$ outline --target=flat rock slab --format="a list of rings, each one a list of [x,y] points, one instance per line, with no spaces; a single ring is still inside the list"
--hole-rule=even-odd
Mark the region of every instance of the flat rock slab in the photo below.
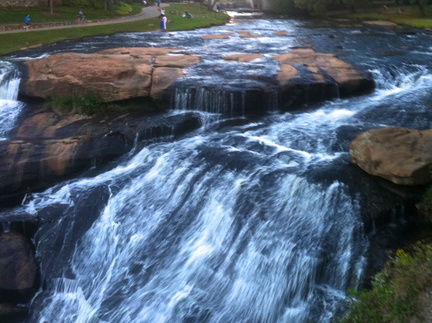
[[[118,101],[137,97],[156,96],[160,90],[172,84],[178,77],[183,75],[182,68],[186,68],[200,61],[199,57],[192,55],[169,55],[175,48],[118,48],[116,49],[106,50],[91,54],[71,53],[58,53],[42,59],[29,60],[24,63],[28,70],[28,79],[23,83],[21,91],[23,95],[44,98],[48,96],[83,96],[89,93],[97,93],[103,102]],[[153,75],[163,73],[158,68],[164,68],[163,72],[166,78],[161,79]],[[167,72],[172,71],[171,75]],[[166,68],[175,68],[170,70]]]
[[[186,75],[185,69],[201,62],[202,58],[195,55],[175,53],[180,48],[116,48],[100,51],[92,54],[72,53],[64,53],[54,54],[45,58],[29,60],[24,63],[28,70],[27,77],[21,85],[21,94],[43,98],[47,96],[72,96],[79,97],[84,96],[88,93],[96,93],[105,102],[117,101],[139,97],[150,97],[161,102],[171,101],[172,90],[168,90],[175,81]],[[253,88],[255,96],[257,90],[268,94],[268,89],[277,83],[280,91],[285,101],[302,103],[300,99],[292,99],[288,96],[295,95],[300,98],[299,92],[309,91],[309,85],[323,84],[321,91],[328,92],[328,84],[339,89],[331,90],[332,94],[318,95],[315,100],[328,99],[337,95],[344,96],[367,92],[373,88],[373,81],[365,73],[361,73],[348,63],[343,61],[332,54],[318,53],[311,48],[300,48],[272,57],[281,69],[275,76],[261,75],[262,79],[267,78],[270,84],[262,84],[260,89]],[[269,57],[261,53],[237,53],[223,57],[223,59],[240,64],[245,63],[253,64],[253,60]],[[256,37],[248,31],[238,31],[235,37]],[[226,83],[230,83],[233,75],[237,75],[239,83],[245,76],[235,72]],[[316,93],[309,93],[308,97],[314,97]],[[297,88],[294,92],[290,91],[293,87]],[[253,75],[258,80],[260,75]],[[237,70],[233,65],[233,71]]]
[[[364,24],[374,25],[385,26],[397,26],[397,24],[393,22],[388,21],[376,20],[374,21],[363,21]]]

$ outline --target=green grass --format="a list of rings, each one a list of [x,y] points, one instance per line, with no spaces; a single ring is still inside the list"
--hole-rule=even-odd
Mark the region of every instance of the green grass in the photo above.
[[[0,55],[5,55],[24,48],[55,43],[67,39],[77,39],[88,36],[105,35],[123,32],[142,32],[158,30],[159,22],[158,18],[150,18],[137,21],[97,26],[88,26],[41,31],[33,30],[26,32],[4,34],[0,34],[0,42],[2,45],[0,48]],[[167,30],[189,30],[198,28],[224,24],[228,20],[228,16],[222,13],[210,12],[205,6],[193,4],[177,4],[168,6],[166,11],[168,20]],[[184,18],[180,15],[186,10],[193,15],[193,19]],[[177,10],[180,14],[170,14],[170,10]]]
[[[48,7],[12,7],[8,8],[5,8],[0,8],[0,18],[1,24],[22,24],[26,14],[30,14],[31,22],[32,24],[39,23],[71,21],[75,21],[79,9],[70,7],[55,7],[52,15]],[[87,20],[96,20],[114,18],[119,16],[114,9],[106,11],[102,9],[86,8],[82,8],[82,9]],[[131,4],[133,10],[130,14],[138,14],[141,10],[142,6],[137,4]]]

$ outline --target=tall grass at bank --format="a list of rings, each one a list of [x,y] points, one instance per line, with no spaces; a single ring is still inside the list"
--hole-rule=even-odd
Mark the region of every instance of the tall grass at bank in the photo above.
[[[157,30],[159,25],[159,19],[156,17],[136,21],[95,26],[87,26],[46,30],[31,30],[27,32],[12,33],[0,34],[0,55],[5,55],[27,47],[52,44],[67,39],[78,39],[84,37],[100,35],[106,35],[123,32],[145,32]],[[167,30],[190,30],[198,28],[224,24],[228,21],[229,17],[225,14],[208,11],[206,7],[198,4],[178,4],[166,7],[166,15],[168,19]],[[193,18],[185,18],[181,16],[186,10],[192,14]],[[170,11],[176,11],[180,14],[171,14]]]
[[[356,292],[352,292],[352,302],[348,314],[339,322],[344,323],[376,323],[391,322],[395,323],[418,322],[429,322],[432,305],[431,299],[432,285],[432,244],[418,243],[411,252],[407,252],[401,249],[397,251],[395,257],[390,260],[381,272],[374,276],[371,290]]]

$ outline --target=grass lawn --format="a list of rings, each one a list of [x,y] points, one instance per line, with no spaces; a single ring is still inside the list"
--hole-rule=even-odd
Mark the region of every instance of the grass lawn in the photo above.
[[[112,34],[122,32],[138,32],[153,31],[158,29],[159,23],[158,18],[150,18],[137,21],[96,26],[88,26],[69,28],[40,31],[34,30],[27,32],[0,34],[0,55],[5,55],[23,48],[40,45],[46,45],[68,39],[76,39],[88,36],[103,35]],[[195,4],[174,4],[167,7],[166,14],[168,19],[167,30],[189,30],[198,28],[224,24],[228,21],[229,17],[225,14],[208,11],[206,6]],[[184,18],[181,14],[186,10],[191,13],[193,17],[192,19]],[[180,13],[177,15],[169,13],[175,10]]]
[[[426,17],[419,17],[419,11],[417,6],[400,6],[390,7],[389,5],[388,9],[384,9],[380,7],[364,9],[365,10],[359,10],[355,13],[343,12],[345,13],[334,13],[330,15],[333,17],[341,17],[356,20],[381,20],[390,21],[400,25],[411,26],[417,28],[432,28],[432,7],[428,5],[425,9],[426,13]],[[398,11],[400,7],[403,11]]]
[[[50,13],[50,9],[46,7],[0,7],[0,20],[1,24],[23,24],[25,15],[29,14],[31,19],[31,23],[41,23],[65,21],[75,21],[77,17],[77,14],[80,9],[72,7],[61,7],[54,7],[53,14]],[[94,20],[114,18],[119,16],[114,9],[106,11],[102,9],[86,8],[82,8],[87,20]],[[133,10],[130,14],[136,14],[140,12],[142,6],[137,4],[130,4]]]

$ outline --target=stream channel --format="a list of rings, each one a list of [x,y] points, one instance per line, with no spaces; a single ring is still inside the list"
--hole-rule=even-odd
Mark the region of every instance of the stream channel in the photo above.
[[[180,51],[200,55],[204,61],[189,69],[184,79],[179,81],[169,114],[181,114],[188,110],[198,110],[202,120],[201,128],[180,137],[152,140],[98,172],[61,183],[35,195],[30,203],[0,213],[22,212],[41,219],[42,223],[34,238],[43,284],[31,303],[27,323],[107,322],[120,323],[143,322],[330,322],[342,311],[347,289],[363,285],[376,248],[387,248],[372,242],[380,232],[375,223],[366,223],[364,201],[376,196],[397,195],[388,191],[381,181],[365,174],[349,162],[348,145],[355,136],[364,130],[387,126],[398,126],[419,129],[429,129],[432,112],[429,101],[432,87],[432,38],[429,32],[392,27],[315,25],[293,20],[244,19],[222,26],[183,32],[126,33],[67,41],[43,47],[23,50],[4,57],[0,62],[0,137],[6,139],[20,111],[32,104],[18,101],[18,87],[21,79],[16,65],[21,61],[66,51],[90,52],[113,47],[177,47]],[[232,114],[230,110],[241,111],[230,99],[234,90],[248,87],[259,81],[241,75],[274,75],[279,68],[271,56],[309,45],[317,52],[337,54],[339,58],[372,75],[377,88],[370,94],[301,106],[289,111],[280,111],[277,92],[261,116],[254,117]],[[221,57],[238,53],[263,53],[264,57],[235,69]],[[405,210],[395,208],[392,217],[382,224],[391,240],[405,220]],[[261,35],[256,38],[235,37],[202,41],[202,35],[247,31]],[[188,95],[190,86],[201,93],[191,101]],[[287,31],[286,35],[275,35],[274,31]]]

